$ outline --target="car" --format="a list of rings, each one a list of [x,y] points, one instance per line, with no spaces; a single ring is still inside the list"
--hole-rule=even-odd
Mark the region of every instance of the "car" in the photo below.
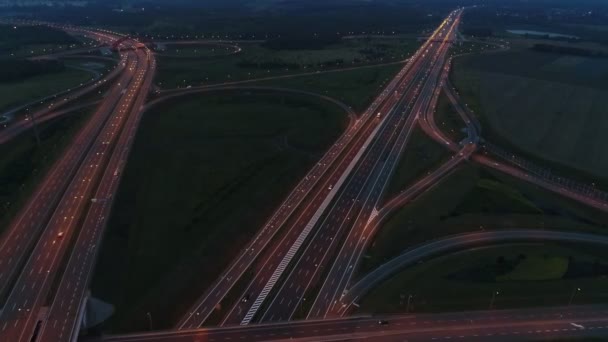
[[[244,303],[248,302],[250,298],[250,294],[248,293],[242,298],[242,302]]]
[[[58,238],[62,238],[64,236],[64,232],[62,231],[60,231],[57,235]]]
[[[378,323],[378,325],[387,325],[390,323],[386,320],[379,320]]]

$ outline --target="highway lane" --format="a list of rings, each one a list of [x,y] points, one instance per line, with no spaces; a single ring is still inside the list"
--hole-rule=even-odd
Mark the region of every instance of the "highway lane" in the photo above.
[[[252,241],[239,255],[228,268],[195,304],[178,324],[179,329],[198,327],[205,321],[224,297],[259,255],[302,202],[309,194],[313,188],[318,187],[319,179],[329,170],[333,168],[336,161],[347,149],[352,141],[363,131],[367,132],[374,119],[375,112],[381,105],[386,106],[385,99],[393,99],[393,91],[414,63],[411,59],[406,65],[388,85],[354,125],[346,131],[296,187],[264,226],[256,235]],[[357,155],[352,148],[345,158],[355,158]],[[324,182],[321,191],[331,192]],[[362,139],[358,139],[358,143],[362,145]],[[322,203],[314,203],[319,206]]]
[[[124,342],[205,342],[256,341],[355,341],[359,340],[384,341],[415,341],[454,340],[475,341],[520,340],[524,337],[544,338],[560,336],[608,336],[608,308],[604,304],[596,306],[579,306],[482,311],[448,313],[367,317],[363,316],[315,321],[301,321],[233,327],[146,333],[88,339],[87,341]],[[379,320],[385,320],[389,323],[385,325],[377,324]]]
[[[301,247],[304,240],[320,217],[322,212],[328,205],[339,189],[340,179],[345,180],[359,158],[342,162],[342,170],[333,176],[337,181],[329,183],[334,186],[326,188],[313,203],[323,202],[318,208],[306,209],[296,222],[295,228],[289,229],[288,241],[282,240],[275,244],[275,249],[267,253],[261,266],[255,271],[256,277],[250,283],[248,287],[244,292],[244,296],[249,296],[256,299],[251,302],[237,302],[223,323],[227,324],[234,323],[240,320],[244,323],[251,319],[279,277],[279,273],[283,272],[291,257],[295,255],[295,250]],[[401,93],[405,90],[405,86],[416,85],[413,81],[416,76],[424,70],[421,63],[427,59],[415,57],[423,56],[430,43],[426,43],[409,63],[415,65],[407,70],[414,70],[409,72],[406,77],[400,80],[400,84],[396,92],[391,92],[392,96],[380,111],[384,117],[383,122],[388,118],[399,118],[389,114],[402,99]],[[351,149],[350,155],[362,155],[364,148],[371,145],[372,140],[377,133],[372,132],[364,145]],[[379,127],[374,129],[377,131]]]
[[[353,308],[353,304],[360,300],[366,294],[382,282],[406,267],[415,265],[418,261],[476,247],[508,243],[525,242],[544,242],[551,241],[558,242],[586,244],[604,246],[608,245],[608,236],[594,234],[544,230],[522,230],[510,230],[486,232],[465,233],[441,238],[410,249],[380,266],[364,276],[351,286],[336,306],[340,307],[337,314],[344,316]]]
[[[347,248],[343,248],[335,259],[334,263],[309,312],[307,319],[319,319],[334,316],[339,308],[334,306],[352,283],[352,279],[359,265],[364,252],[372,241],[372,238],[388,217],[397,210],[413,200],[421,194],[436,186],[475,150],[475,146],[470,145],[466,152],[461,155],[454,156],[447,162],[403,191],[384,206],[375,217],[371,217],[362,229],[352,231],[343,246],[351,246]]]
[[[425,104],[423,114],[419,117],[419,122],[425,131],[438,142],[443,144],[451,150],[457,153],[438,168],[398,194],[378,211],[372,214],[367,222],[359,222],[359,227],[351,230],[332,266],[309,312],[308,318],[322,318],[327,316],[341,295],[350,284],[353,275],[359,264],[364,251],[371,242],[372,238],[383,223],[392,213],[424,192],[435,186],[448,175],[463,161],[469,158],[476,149],[477,138],[475,129],[470,129],[468,141],[462,147],[447,138],[437,127],[434,119],[435,107],[442,87],[447,77],[450,62],[448,61],[440,72],[438,68],[436,73],[441,73],[435,86],[430,102]],[[380,203],[377,200],[374,206],[378,207]],[[467,121],[467,125],[471,123]]]
[[[541,176],[532,173],[517,166],[510,165],[508,161],[497,160],[486,155],[482,154],[476,154],[472,156],[472,160],[480,164],[497,170],[536,185],[565,197],[599,210],[606,212],[608,212],[608,201],[600,198],[591,197],[584,193],[569,188],[562,184],[556,183]]]
[[[99,134],[93,137],[95,142],[86,150],[86,156],[71,179],[66,190],[54,211],[10,295],[0,318],[2,325],[0,336],[3,340],[18,341],[28,341],[39,327],[42,320],[38,316],[41,308],[45,303],[53,281],[60,271],[60,263],[64,254],[68,252],[69,242],[72,236],[76,234],[83,214],[90,201],[92,192],[97,185],[105,163],[113,148],[115,140],[125,121],[134,96],[141,84],[146,69],[139,52],[127,52],[137,58],[127,67],[129,79],[125,92],[118,86],[100,107],[112,115],[105,121],[105,115],[98,118],[103,127]]]
[[[52,166],[23,207],[17,214],[3,233],[0,243],[0,297],[4,296],[8,290],[19,267],[25,260],[33,244],[38,237],[43,226],[66,188],[72,176],[99,132],[116,104],[116,99],[131,78],[131,74],[126,72],[121,75],[116,86],[112,88],[109,94],[85,125],[66,149],[63,155]],[[134,62],[131,57],[125,56],[123,60],[125,65],[130,65]]]
[[[428,72],[422,78],[424,85],[420,96],[415,101],[407,122],[398,142],[387,141],[388,146],[393,146],[390,156],[386,158],[381,154],[374,154],[370,156],[371,160],[379,160],[383,162],[375,172],[361,175],[369,187],[369,193],[361,197],[355,192],[364,185],[356,185],[341,203],[335,205],[337,209],[327,227],[321,227],[319,231],[328,232],[332,238],[324,241],[322,236],[317,240],[313,239],[310,244],[318,245],[319,249],[325,253],[320,259],[314,250],[303,254],[262,318],[262,320],[285,319],[290,319],[296,311],[299,302],[306,298],[308,289],[315,287],[325,266],[332,257],[334,249],[341,244],[341,231],[352,225],[347,240],[340,251],[342,257],[334,258],[330,273],[324,284],[326,291],[323,297],[324,304],[329,305],[333,296],[329,296],[336,284],[344,278],[340,273],[347,273],[354,269],[354,265],[348,262],[356,252],[356,246],[363,237],[361,236],[375,210],[384,189],[404,148],[416,120],[427,108],[439,74],[443,68],[443,61],[449,47],[445,42],[451,39],[453,28],[457,26],[458,22],[457,16],[443,37],[444,43],[437,44],[436,52],[427,52],[434,57]],[[353,223],[346,222],[350,219],[348,212],[354,209],[359,211]],[[356,208],[357,203],[362,203],[362,208]]]
[[[83,307],[85,303],[88,286],[105,227],[109,218],[114,196],[117,190],[122,172],[126,163],[139,123],[143,114],[143,106],[149,92],[156,67],[156,63],[150,50],[138,50],[139,59],[141,64],[139,87],[132,88],[135,99],[130,109],[130,113],[106,167],[100,183],[94,196],[97,201],[90,206],[77,239],[49,311],[40,333],[40,341],[68,342],[78,335]]]

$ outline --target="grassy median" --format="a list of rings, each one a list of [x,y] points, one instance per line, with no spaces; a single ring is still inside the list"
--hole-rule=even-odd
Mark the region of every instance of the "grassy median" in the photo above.
[[[111,331],[138,331],[147,328],[146,312],[152,312],[157,330],[170,327],[217,276],[263,224],[293,187],[345,128],[346,116],[338,106],[313,97],[276,92],[235,91],[210,93],[183,98],[158,107],[145,115],[118,193],[92,285],[93,295],[114,304],[117,310],[108,327]]]
[[[577,246],[546,243],[538,244],[505,245],[471,250],[425,261],[402,272],[383,283],[362,299],[359,313],[437,312],[466,310],[501,309],[534,306],[603,303],[608,302],[608,253],[602,248],[590,246]]]
[[[488,170],[466,162],[436,186],[394,213],[384,224],[374,238],[363,260],[359,273],[363,274],[410,248],[437,238],[458,233],[510,228],[555,229],[598,233],[602,234],[608,231],[608,214],[602,213],[558,196],[525,182],[492,170]]]

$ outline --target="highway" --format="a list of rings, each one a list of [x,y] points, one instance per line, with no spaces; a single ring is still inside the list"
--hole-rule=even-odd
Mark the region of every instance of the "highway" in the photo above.
[[[336,288],[337,283],[346,278],[343,274],[351,272],[355,265],[347,262],[353,260],[353,255],[358,254],[356,248],[358,241],[365,241],[366,237],[361,236],[381,199],[382,194],[403,151],[414,124],[429,105],[440,74],[443,69],[444,61],[452,39],[454,28],[458,26],[459,15],[455,15],[455,19],[450,24],[446,32],[439,36],[444,42],[431,44],[426,52],[433,59],[418,82],[423,85],[419,96],[408,99],[406,94],[406,103],[411,104],[401,112],[407,118],[401,132],[392,139],[381,140],[380,146],[384,146],[387,152],[370,151],[360,170],[355,171],[352,181],[329,212],[326,219],[297,262],[261,318],[262,321],[285,320],[290,319],[304,305],[303,301],[314,294],[314,287],[319,286],[328,263],[333,262],[329,277],[325,277],[325,286],[328,292]],[[334,258],[335,250],[342,244],[339,257]],[[328,305],[332,300],[329,295],[322,300]],[[365,169],[366,162],[373,167]],[[347,233],[346,243],[342,240]]]
[[[0,243],[0,297],[4,296],[9,287],[16,272],[30,251],[32,245],[38,237],[43,226],[51,214],[53,209],[61,197],[62,193],[66,189],[71,178],[82,161],[86,153],[116,105],[116,101],[123,89],[132,77],[131,73],[125,72],[119,77],[118,82],[88,121],[76,136],[72,143],[68,146],[63,154],[52,166],[23,207],[13,219],[8,228],[3,233]],[[134,63],[133,58],[125,55],[121,64],[130,65]]]
[[[305,252],[317,254],[313,259],[322,255],[316,251],[326,251],[314,243],[308,243],[308,247],[304,246],[304,242],[310,234],[331,244],[336,233],[316,226],[317,222],[323,222],[322,216],[325,209],[339,206],[330,204],[343,183],[346,189],[342,191],[348,195],[340,195],[337,201],[352,203],[351,197],[355,196],[365,188],[367,192],[373,190],[363,185],[373,171],[377,161],[388,152],[393,141],[399,136],[406,141],[413,120],[405,120],[407,116],[401,115],[406,111],[404,107],[418,94],[421,82],[414,81],[427,73],[425,66],[430,63],[430,58],[422,58],[433,55],[427,51],[433,44],[429,43],[424,45],[416,56],[410,60],[410,67],[404,69],[405,77],[401,78],[398,86],[391,96],[379,111],[383,118],[381,124],[376,126],[371,134],[365,135],[366,141],[363,146],[355,145],[348,154],[356,157],[345,159],[330,179],[327,188],[323,187],[317,197],[308,203],[317,206],[308,206],[295,221],[284,236],[274,244],[274,248],[268,250],[257,264],[255,275],[239,298],[251,297],[251,301],[241,301],[236,303],[221,324],[249,323],[289,264],[296,254],[299,249],[306,247]],[[297,296],[290,296],[288,300],[283,301],[290,310],[297,308]],[[341,214],[347,216],[348,210],[341,209]],[[392,163],[397,152],[393,152],[390,162]],[[382,172],[382,178],[386,179],[388,172]],[[333,229],[337,231],[342,225],[334,225]],[[293,286],[294,290],[302,290],[301,286]],[[312,231],[315,227],[316,232],[323,231],[319,236]],[[406,121],[409,123],[407,129],[402,129]],[[347,180],[352,173],[354,178]],[[309,258],[311,264],[316,263]],[[307,280],[300,284],[307,284]]]
[[[403,79],[408,79],[407,85],[412,77],[411,73],[406,73],[418,59],[413,58],[407,64],[389,84],[386,88],[363,114],[356,123],[346,131],[296,187],[246,248],[239,255],[221,276],[204,294],[195,304],[178,324],[179,329],[191,328],[201,326],[208,317],[260,254],[305,198],[312,196],[313,200],[308,200],[302,214],[309,217],[315,214],[319,206],[328,205],[325,200],[330,193],[333,197],[339,188],[336,184],[345,180],[344,174],[347,169],[349,174],[353,167],[352,163],[360,158],[363,152],[361,147],[370,145],[368,141],[377,133],[380,123],[385,121],[388,115],[380,119],[376,118],[376,112],[380,111],[386,113],[395,106],[400,97],[393,92],[399,86],[403,87]],[[305,228],[307,220],[299,219],[297,223],[299,228],[286,230],[297,238],[301,230]],[[323,175],[327,175],[323,181],[319,182]]]
[[[118,138],[116,145],[108,162],[94,197],[95,201],[88,210],[65,271],[62,277],[54,299],[40,333],[40,341],[71,341],[73,336],[78,336],[78,330],[89,282],[106,225],[109,218],[113,200],[139,124],[143,114],[142,106],[146,100],[153,78],[156,67],[155,60],[151,58],[152,53],[148,50],[137,50],[140,65],[137,84],[132,88],[130,97],[133,102],[130,106],[130,113]]]
[[[31,337],[39,332],[45,318],[42,307],[54,298],[50,288],[61,272],[63,257],[69,253],[70,240],[77,235],[83,219],[91,202],[91,196],[100,183],[105,186],[106,163],[113,161],[117,150],[122,155],[122,146],[115,144],[128,119],[139,111],[148,92],[150,77],[144,80],[149,71],[150,51],[134,49],[124,54],[125,71],[116,86],[112,88],[96,112],[58,162],[45,178],[27,206],[24,215],[18,216],[13,223],[14,229],[10,231],[22,246],[3,242],[8,258],[3,260],[13,261],[10,270],[12,274],[18,263],[14,256],[25,258],[31,248],[27,246],[39,238],[6,302],[0,318],[1,323],[0,340],[13,341],[30,341]],[[77,242],[74,247],[75,258],[93,263],[81,255],[88,253],[94,254],[95,250]],[[85,286],[88,273],[80,272],[75,280],[75,287]],[[54,299],[61,303],[74,297],[72,292],[69,299],[60,296]],[[47,201],[49,193],[56,197],[61,196],[60,200]],[[132,135],[135,125],[126,130]],[[19,249],[19,253],[10,251],[11,247]],[[88,231],[89,227],[82,227],[82,231]],[[9,263],[2,263],[4,268]],[[130,41],[122,44],[130,45]],[[65,186],[64,192],[60,186]],[[69,310],[63,313],[69,315]]]
[[[577,306],[507,310],[480,311],[449,313],[367,317],[363,316],[315,321],[300,321],[232,327],[146,333],[88,339],[87,342],[189,342],[276,341],[435,341],[439,340],[480,341],[515,341],[569,337],[608,336],[608,308],[602,304],[597,306]],[[388,324],[377,324],[381,320],[385,320]]]

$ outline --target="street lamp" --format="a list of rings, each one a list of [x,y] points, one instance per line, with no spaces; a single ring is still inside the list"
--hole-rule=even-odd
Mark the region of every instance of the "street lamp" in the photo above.
[[[494,303],[496,296],[500,294],[500,292],[498,291],[493,291],[492,296],[489,307],[489,309],[493,309]]]
[[[152,321],[152,317],[150,312],[147,312],[146,315],[148,320],[149,326],[149,330],[152,331],[153,329]]]
[[[573,288],[568,304],[569,307],[572,303],[577,293],[581,291],[581,289],[580,287],[577,287]]]

